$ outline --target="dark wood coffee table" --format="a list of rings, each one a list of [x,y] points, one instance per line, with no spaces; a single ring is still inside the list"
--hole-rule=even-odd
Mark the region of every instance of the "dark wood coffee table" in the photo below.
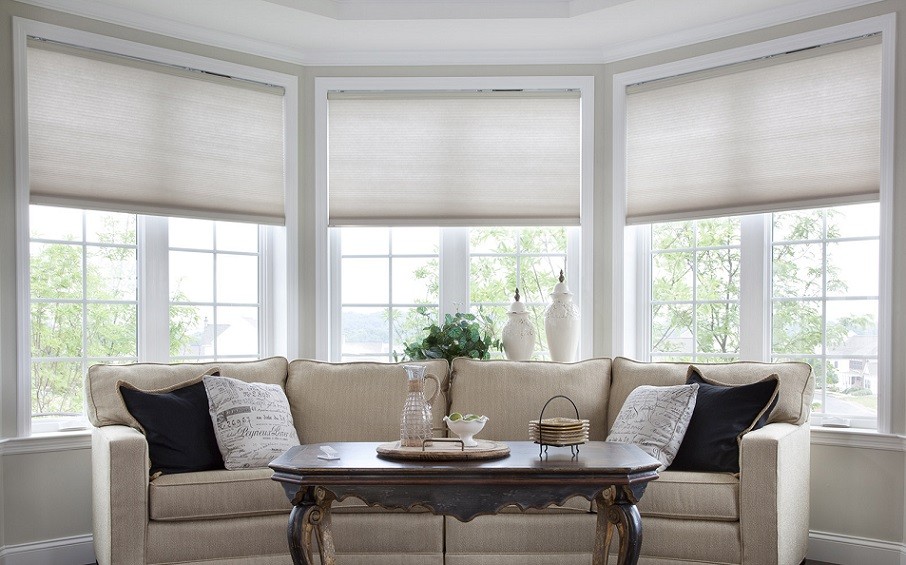
[[[579,454],[573,458],[569,449],[551,447],[545,456],[539,456],[539,446],[531,442],[506,442],[510,449],[510,456],[497,460],[432,462],[390,460],[376,456],[377,443],[338,443],[328,444],[339,452],[339,460],[325,460],[317,458],[322,444],[309,444],[293,447],[270,464],[276,481],[281,482],[294,507],[290,515],[287,533],[293,562],[297,565],[313,565],[313,533],[318,537],[321,565],[336,565],[335,549],[331,531],[331,503],[352,496],[389,509],[422,506],[434,513],[452,516],[466,522],[480,515],[496,513],[505,507],[514,504],[524,509],[564,503],[569,497],[582,496],[597,503],[597,523],[593,565],[606,565],[608,549],[615,528],[619,535],[619,565],[635,565],[638,559],[642,540],[641,518],[635,505],[650,480],[657,479],[659,462],[633,445],[599,442],[581,445]]]

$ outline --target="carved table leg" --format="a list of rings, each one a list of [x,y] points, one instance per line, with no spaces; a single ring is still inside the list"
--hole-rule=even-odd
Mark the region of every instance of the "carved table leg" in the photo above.
[[[290,552],[294,565],[314,565],[313,554],[312,534],[316,532],[318,540],[321,565],[336,565],[335,550],[332,536],[330,507],[333,500],[333,494],[329,491],[319,487],[307,487],[301,497],[294,501],[294,506],[291,512],[287,532]]]
[[[609,548],[613,535],[614,528],[616,528],[620,540],[619,544],[618,565],[636,565],[640,554],[642,539],[642,528],[641,519],[635,504],[641,496],[644,487],[621,487],[607,488],[596,496],[597,516],[596,537],[593,558],[593,565],[607,565]]]

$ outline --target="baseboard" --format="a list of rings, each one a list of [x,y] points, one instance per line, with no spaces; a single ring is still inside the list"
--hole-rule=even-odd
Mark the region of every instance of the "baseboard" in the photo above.
[[[95,562],[95,557],[92,534],[85,535],[0,547],[0,565],[86,565]]]
[[[906,544],[894,542],[824,532],[810,531],[807,558],[842,565],[860,565],[868,563],[875,565],[906,565]],[[93,539],[91,535],[84,535],[45,541],[0,547],[0,565],[86,565],[95,562]]]
[[[811,531],[809,537],[809,546],[807,558],[842,565],[860,565],[864,564],[881,565],[906,565],[906,545],[901,543],[823,532]]]

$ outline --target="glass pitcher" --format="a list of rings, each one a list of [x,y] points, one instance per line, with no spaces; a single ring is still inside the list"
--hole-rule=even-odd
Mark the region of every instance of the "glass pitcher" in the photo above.
[[[419,365],[402,365],[408,377],[408,392],[401,415],[400,434],[400,446],[405,447],[422,447],[424,440],[433,438],[432,427],[432,405],[440,389],[440,381],[433,375],[425,374],[426,367]],[[426,399],[424,392],[425,379],[430,379],[434,381],[436,386],[434,392],[430,398]]]

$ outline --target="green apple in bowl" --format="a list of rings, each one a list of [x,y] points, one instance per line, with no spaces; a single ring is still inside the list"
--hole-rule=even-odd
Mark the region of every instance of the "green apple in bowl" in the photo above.
[[[481,415],[469,414],[463,415],[459,412],[455,412],[443,418],[449,429],[461,439],[466,447],[475,447],[479,443],[472,437],[480,432],[488,420],[487,416]]]

